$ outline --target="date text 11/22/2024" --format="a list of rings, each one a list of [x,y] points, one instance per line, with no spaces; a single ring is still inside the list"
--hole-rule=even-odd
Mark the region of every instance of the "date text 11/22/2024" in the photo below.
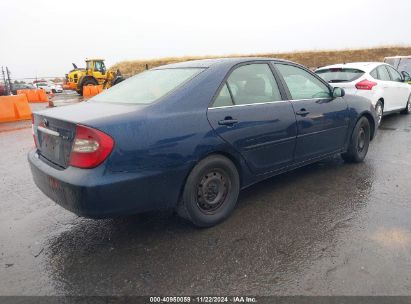
[[[257,301],[255,297],[241,296],[234,296],[230,297],[222,296],[198,296],[194,297],[186,296],[168,296],[162,297],[150,297],[150,303],[192,303],[190,302],[197,303],[256,303]]]

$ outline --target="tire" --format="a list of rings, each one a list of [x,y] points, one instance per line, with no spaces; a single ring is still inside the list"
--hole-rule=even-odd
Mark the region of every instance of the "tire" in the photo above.
[[[56,92],[56,91],[57,90],[53,89],[51,90],[54,95]]]
[[[78,92],[82,97],[83,93],[83,86],[92,85],[96,85],[98,84],[97,81],[92,78],[88,78],[84,80]]]
[[[407,102],[407,104],[405,109],[401,111],[401,114],[410,114],[411,112],[411,94]]]
[[[181,200],[177,206],[176,211],[179,216],[189,221],[197,227],[211,227],[225,220],[232,212],[237,202],[240,189],[240,181],[238,172],[236,167],[230,160],[223,156],[219,155],[213,155],[207,157],[199,162],[192,170],[187,179]]]
[[[124,80],[124,78],[120,77],[118,77],[114,79],[112,83],[112,86],[116,85]]]
[[[377,118],[377,126],[379,127],[381,123],[383,115],[384,109],[383,103],[379,100],[376,104],[375,106],[375,110]]]
[[[358,120],[351,136],[350,141],[347,152],[341,154],[342,158],[347,162],[351,162],[358,163],[363,161],[368,151],[370,140],[370,126],[369,122],[367,118],[363,116]]]

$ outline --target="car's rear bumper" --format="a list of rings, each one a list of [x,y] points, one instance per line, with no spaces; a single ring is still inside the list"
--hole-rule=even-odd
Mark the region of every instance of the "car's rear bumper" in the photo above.
[[[175,180],[169,184],[163,182],[167,174],[161,173],[156,174],[120,173],[107,173],[105,167],[100,167],[93,169],[81,169],[72,167],[62,170],[54,168],[39,158],[35,149],[28,153],[28,158],[35,183],[45,195],[66,209],[80,216],[95,218],[104,218],[170,208],[174,206],[178,199],[180,189],[177,188],[175,176],[169,176]]]

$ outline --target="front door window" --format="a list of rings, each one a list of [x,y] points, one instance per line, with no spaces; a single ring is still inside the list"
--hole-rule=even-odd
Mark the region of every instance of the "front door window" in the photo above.
[[[309,73],[303,69],[294,66],[283,64],[276,64],[277,67],[284,79],[290,92],[291,96],[293,100],[304,99],[326,98],[330,98],[330,89],[322,82],[314,76]]]

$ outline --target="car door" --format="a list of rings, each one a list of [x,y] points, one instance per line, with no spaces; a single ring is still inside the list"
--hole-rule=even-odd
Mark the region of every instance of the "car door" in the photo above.
[[[408,99],[410,95],[410,88],[408,83],[405,83],[403,78],[399,72],[390,66],[386,65],[388,66],[386,66],[390,74],[391,78],[391,84],[393,92],[393,95],[395,99],[394,101],[396,109],[403,109],[406,107]]]
[[[214,101],[208,110],[208,118],[211,125],[217,134],[243,156],[246,162],[253,173],[260,174],[278,170],[292,163],[297,131],[295,114],[290,102],[283,100],[284,92],[281,93],[271,67],[269,63],[249,63],[238,66],[231,72],[221,87]]]
[[[382,86],[383,90],[384,108],[384,112],[388,112],[393,110],[397,108],[396,103],[396,96],[395,87],[392,82],[390,74],[387,69],[385,65],[381,65],[377,67],[378,80],[379,80],[378,86]]]
[[[290,101],[296,113],[298,132],[296,141],[295,158],[295,162],[301,162],[328,154],[341,151],[346,140],[349,119],[348,116],[348,105],[344,98],[333,98],[331,88],[318,77],[309,71],[299,66],[286,63],[276,63],[275,66],[279,73],[287,90]]]

